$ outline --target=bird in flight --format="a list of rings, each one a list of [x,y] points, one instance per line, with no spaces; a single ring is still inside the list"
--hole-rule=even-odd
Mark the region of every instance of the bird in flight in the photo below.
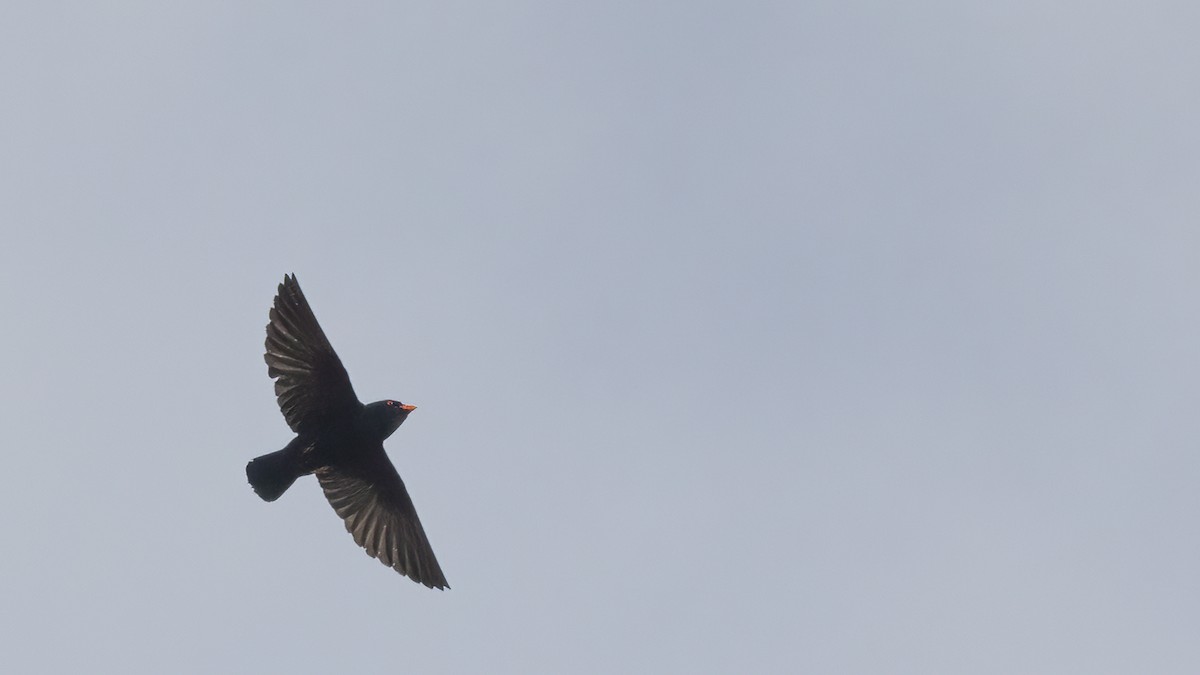
[[[246,464],[247,477],[255,492],[265,501],[276,501],[299,477],[315,473],[326,497],[358,545],[387,566],[429,588],[449,588],[405,487],[382,445],[416,407],[391,399],[363,405],[355,394],[346,371],[318,323],[294,275],[285,275],[268,316],[265,359],[283,417],[297,436],[282,449],[259,457]]]

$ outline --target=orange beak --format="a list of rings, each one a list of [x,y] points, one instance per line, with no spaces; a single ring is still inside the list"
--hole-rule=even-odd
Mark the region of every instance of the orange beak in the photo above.
[[[407,411],[405,412],[410,412],[416,409],[416,405],[401,404],[400,407],[401,409]]]

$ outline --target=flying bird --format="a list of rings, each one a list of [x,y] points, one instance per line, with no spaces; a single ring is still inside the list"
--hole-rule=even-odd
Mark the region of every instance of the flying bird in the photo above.
[[[258,457],[246,465],[247,478],[256,493],[266,502],[277,500],[299,477],[315,473],[326,497],[355,540],[371,556],[413,580],[431,588],[449,588],[405,486],[382,446],[416,407],[389,399],[365,405],[358,400],[346,371],[318,323],[294,275],[285,275],[269,313],[265,359],[283,417],[297,436],[281,450]]]

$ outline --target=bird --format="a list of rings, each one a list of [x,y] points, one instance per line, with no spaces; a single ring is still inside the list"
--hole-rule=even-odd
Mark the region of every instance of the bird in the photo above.
[[[393,434],[417,407],[392,398],[364,405],[356,396],[348,374],[320,326],[293,273],[279,284],[266,328],[265,359],[281,412],[295,436],[283,449],[257,457],[246,465],[246,476],[255,493],[268,503],[277,500],[299,477],[315,474],[324,494],[356,543],[372,557],[418,583],[441,590],[449,588],[405,485],[383,448],[383,441]]]

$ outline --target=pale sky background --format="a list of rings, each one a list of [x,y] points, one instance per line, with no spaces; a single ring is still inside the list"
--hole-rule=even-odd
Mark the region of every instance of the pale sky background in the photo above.
[[[1200,672],[1200,356],[1200,7],[1193,2],[507,2],[313,3],[7,2],[0,10],[0,282],[3,461],[0,648],[5,672],[1088,674]],[[388,443],[453,589],[433,592],[390,571],[358,549],[310,477],[269,505],[246,485],[244,463],[289,441],[262,358],[266,313],[283,273],[295,272],[364,401],[395,397],[421,407]]]

